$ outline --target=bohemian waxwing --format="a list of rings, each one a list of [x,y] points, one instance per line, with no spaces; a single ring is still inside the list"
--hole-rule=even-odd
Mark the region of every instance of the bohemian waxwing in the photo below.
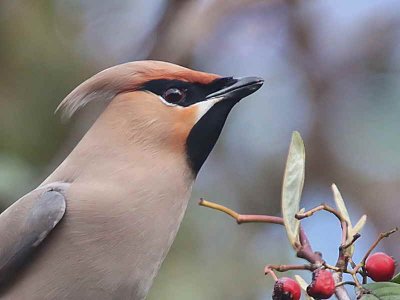
[[[58,108],[69,117],[89,102],[106,101],[108,105],[72,152],[40,186],[17,201],[0,215],[0,299],[74,299],[144,299],[176,235],[190,197],[192,186],[197,174],[217,140],[230,110],[242,98],[254,93],[263,83],[262,79],[254,77],[236,79],[195,71],[168,63],[155,61],[141,61],[123,64],[104,70],[81,84],[64,99]]]

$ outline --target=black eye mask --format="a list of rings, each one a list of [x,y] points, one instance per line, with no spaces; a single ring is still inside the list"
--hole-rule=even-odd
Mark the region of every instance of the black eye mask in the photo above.
[[[194,176],[196,176],[217,141],[229,113],[235,104],[243,98],[255,92],[262,85],[263,79],[256,77],[249,77],[234,79],[233,77],[217,78],[208,84],[193,83],[177,80],[168,80],[162,79],[149,81],[142,86],[141,90],[149,91],[162,97],[170,103],[184,107],[190,106],[196,103],[209,100],[214,97],[220,97],[219,101],[212,106],[208,110],[197,122],[190,131],[186,141],[186,151],[188,162]]]
[[[193,83],[179,80],[175,80],[159,79],[150,81],[144,84],[140,89],[149,91],[162,97],[164,96],[166,101],[177,105],[185,107],[189,106],[198,102],[205,101],[207,96],[213,93],[226,87],[231,85],[237,81],[231,77],[225,77],[216,79],[208,84]],[[173,92],[178,93],[175,91],[170,90],[172,89],[178,89],[183,95],[182,99],[178,101],[178,97],[172,96],[170,101],[167,101],[169,97],[165,97],[166,94]]]

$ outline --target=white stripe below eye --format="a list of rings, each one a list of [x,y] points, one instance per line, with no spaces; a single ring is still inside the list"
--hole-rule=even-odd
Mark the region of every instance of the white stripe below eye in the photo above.
[[[171,107],[175,107],[179,105],[175,104],[174,104],[167,101],[161,96],[158,96],[158,97],[162,103],[166,105]]]
[[[197,123],[208,111],[210,109],[217,103],[223,99],[223,97],[216,97],[205,101],[201,101],[194,104],[188,107],[196,106],[197,108],[197,114],[195,122]],[[161,102],[167,106],[171,107],[175,107],[184,109],[186,107],[181,106],[177,104],[171,103],[167,101],[161,96],[157,95]]]
[[[223,99],[222,97],[214,97],[216,98],[212,98],[206,101],[202,101],[195,104],[193,105],[196,106],[197,106],[197,111],[196,122],[198,122],[215,104]]]

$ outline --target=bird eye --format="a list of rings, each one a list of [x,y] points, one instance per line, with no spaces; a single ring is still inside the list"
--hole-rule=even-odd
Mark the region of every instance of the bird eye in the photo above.
[[[184,91],[181,90],[176,88],[171,88],[164,92],[163,97],[164,99],[170,103],[177,103],[185,98],[185,94]]]

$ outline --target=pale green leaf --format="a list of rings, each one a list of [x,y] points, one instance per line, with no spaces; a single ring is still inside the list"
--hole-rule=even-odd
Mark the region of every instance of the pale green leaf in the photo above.
[[[367,215],[363,215],[356,224],[356,225],[348,230],[349,234],[348,242],[349,241],[351,241],[354,236],[355,235],[361,231],[365,224],[367,219]],[[352,245],[346,249],[347,253],[347,254],[351,256],[354,254],[355,249],[354,245]]]
[[[332,183],[332,189],[336,206],[339,212],[344,219],[347,223],[348,230],[347,228],[348,237],[347,242],[351,242],[352,238],[353,238],[352,231],[352,226],[348,211],[344,201],[336,185]],[[349,247],[348,247],[345,251],[347,255],[352,256],[354,252],[354,245],[353,245]]]
[[[378,298],[374,295],[370,294],[366,294],[364,295],[359,299],[362,300],[379,300],[379,298]]]
[[[400,285],[392,282],[379,282],[375,283],[371,283],[362,286],[369,291],[369,293],[364,295],[359,299],[362,300],[399,300],[400,298]]]
[[[306,281],[300,276],[298,275],[294,275],[295,279],[300,286],[305,292],[306,290],[308,285]]]
[[[287,234],[290,242],[293,247],[299,242],[299,232],[300,222],[295,218],[295,214],[299,211],[300,201],[304,182],[305,170],[305,150],[303,141],[299,133],[295,131],[293,132],[287,160],[283,182],[282,193],[282,213]]]
[[[400,273],[398,273],[398,274],[394,276],[394,278],[390,281],[398,284],[400,284]]]
[[[363,215],[355,225],[351,228],[349,236],[352,238],[355,235],[360,232],[366,223],[367,217],[367,215]]]
[[[348,257],[352,257],[355,251],[355,246],[354,244],[352,245],[347,248],[346,248],[345,252]]]
[[[345,220],[347,221],[348,227],[350,230],[352,227],[351,222],[348,211],[345,204],[340,192],[335,184],[332,184],[332,189],[336,206],[338,210],[344,219]]]

